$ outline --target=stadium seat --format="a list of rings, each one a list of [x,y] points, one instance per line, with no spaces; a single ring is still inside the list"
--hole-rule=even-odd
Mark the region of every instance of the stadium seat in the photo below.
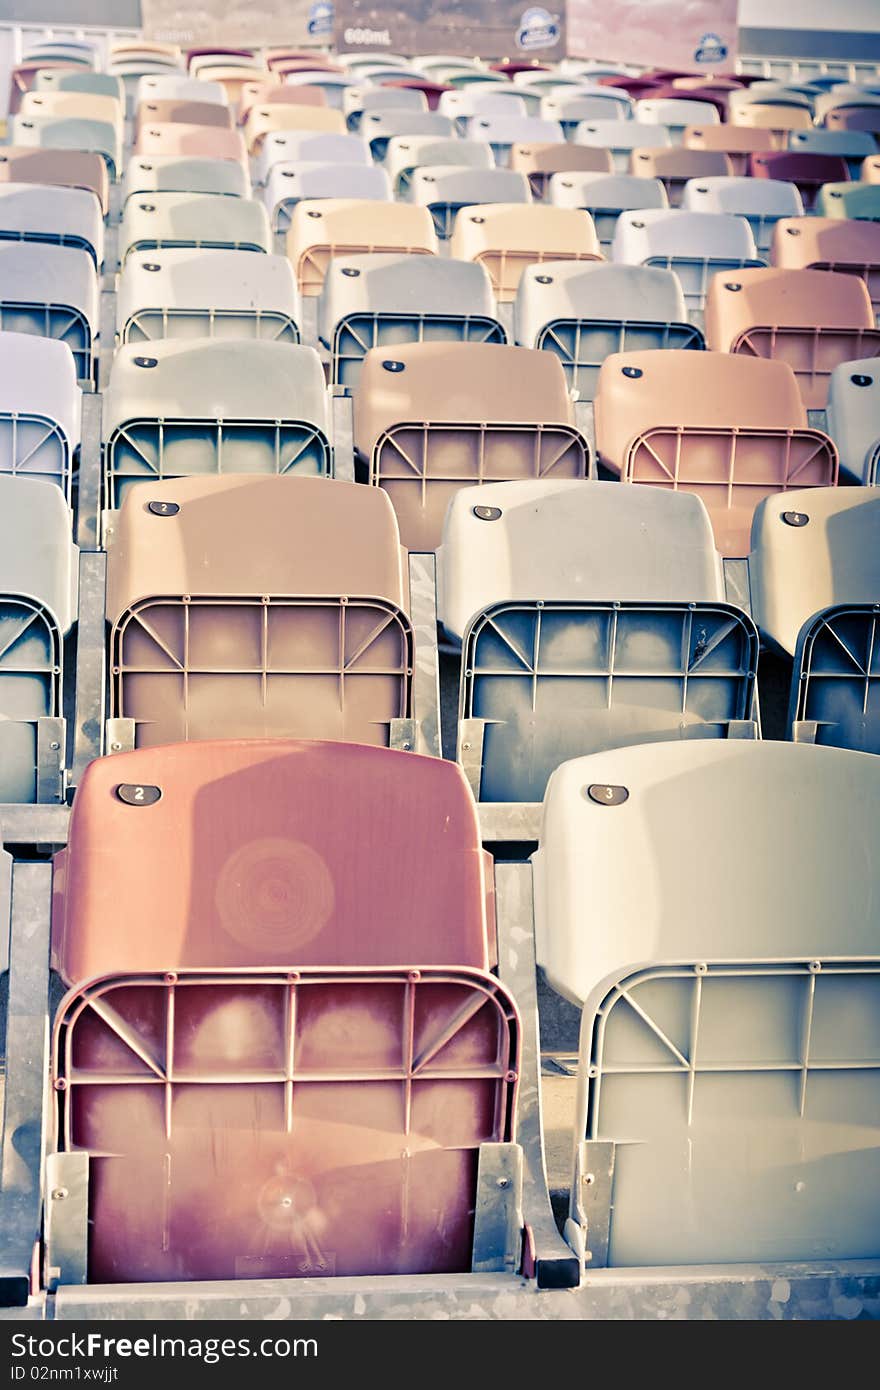
[[[672,144],[672,138],[665,126],[632,120],[593,120],[581,122],[577,125],[573,139],[576,144],[598,147],[610,151],[613,162],[613,171],[622,174],[630,172],[631,152],[637,148],[649,149],[666,147]]]
[[[389,140],[395,136],[409,136],[428,135],[438,140],[452,137],[455,133],[453,120],[437,112],[426,112],[386,110],[366,113],[360,125],[360,136],[367,141],[374,157],[378,161],[384,159]]]
[[[569,387],[577,389],[580,400],[593,400],[601,363],[609,354],[655,348],[703,348],[702,333],[688,322],[684,295],[678,278],[669,270],[627,265],[549,261],[539,266],[526,266],[518,287],[514,320],[516,343],[549,351],[560,357]]]
[[[393,508],[381,490],[317,477],[187,477],[129,487],[107,543],[107,619],[110,624],[111,718],[132,722],[133,747],[153,747],[177,741],[212,738],[309,737],[388,746],[397,720],[410,720],[413,635],[409,619],[406,575]]]
[[[718,550],[726,557],[741,558],[749,554],[749,535],[754,508],[763,496],[795,488],[836,485],[839,458],[829,437],[809,427],[795,377],[787,363],[760,361],[710,351],[686,357],[666,351],[613,354],[601,366],[595,400],[596,443],[599,461],[623,482],[690,491],[702,498],[711,516]]]
[[[128,487],[135,482],[208,474],[254,473],[324,475],[331,471],[325,386],[319,358],[313,349],[274,341],[152,341],[146,355],[141,344],[122,345],[116,352],[104,397],[103,424],[106,507],[117,508]]]
[[[118,283],[116,301],[118,341],[135,343],[167,338],[263,339],[298,343],[301,306],[290,262],[283,256],[258,255],[238,250],[176,248],[133,252],[128,258]]]
[[[880,157],[870,157],[864,159],[861,164],[860,171],[860,177],[862,181],[870,185],[875,185],[880,183]]]
[[[757,251],[764,258],[768,257],[775,227],[781,218],[801,217],[803,213],[803,202],[796,184],[774,179],[761,179],[739,176],[689,179],[684,188],[681,205],[685,210],[732,215],[745,218],[752,230]]]
[[[515,298],[520,278],[526,266],[548,260],[597,260],[602,258],[594,227],[588,214],[575,209],[566,209],[542,205],[500,204],[465,208],[459,210],[450,244],[450,253],[454,258],[477,261],[487,268],[498,302],[512,302]]]
[[[710,286],[706,307],[706,345],[713,350],[787,362],[793,368],[805,406],[809,409],[825,409],[830,371],[841,362],[880,353],[880,330],[874,329],[874,312],[866,283],[854,275],[835,274],[825,271],[766,268],[739,271],[733,276],[717,275]]]
[[[846,161],[850,178],[858,178],[861,162],[876,152],[876,143],[870,132],[856,131],[840,131],[817,128],[812,130],[791,132],[789,136],[789,149],[794,152],[834,155],[841,157]]]
[[[636,102],[633,115],[635,120],[642,123],[661,125],[668,129],[674,141],[679,144],[686,127],[701,124],[718,124],[721,118],[714,104],[701,100],[683,96],[675,98],[643,98]]]
[[[240,101],[243,90],[263,69],[257,65],[249,66],[231,65],[203,66],[197,71],[205,73],[207,80],[220,85],[224,90],[229,104],[236,104]],[[190,67],[191,74],[195,75],[197,69]]]
[[[247,155],[244,138],[240,132],[234,129],[168,121],[161,123],[152,123],[142,126],[132,148],[133,154],[143,156],[169,155],[231,160],[242,164],[246,168]]]
[[[634,176],[660,180],[666,189],[669,207],[681,207],[684,187],[689,180],[729,176],[732,172],[732,165],[728,155],[718,151],[696,150],[678,146],[665,149],[633,149],[631,156],[631,171]]]
[[[289,230],[293,208],[303,199],[342,198],[390,202],[392,198],[391,182],[386,171],[375,165],[310,162],[285,162],[275,164],[271,167],[263,195],[274,233],[285,233]]]
[[[456,217],[461,208],[494,203],[529,203],[532,197],[531,188],[526,176],[511,169],[488,168],[484,169],[439,164],[418,167],[412,171],[409,180],[408,200],[418,205],[427,207],[432,216],[438,238],[445,241],[452,236]]]
[[[560,123],[566,138],[573,136],[580,121],[632,119],[634,113],[632,100],[622,89],[602,88],[597,86],[588,90],[582,88],[570,95],[564,91],[542,97],[540,112],[543,118]]]
[[[462,486],[494,480],[505,481],[515,478],[581,478],[588,472],[589,447],[574,425],[573,409],[561,364],[550,355],[525,349],[470,343],[417,343],[394,348],[392,359],[384,347],[367,352],[354,395],[354,435],[357,454],[368,464],[370,482],[387,489],[397,514],[403,544],[411,551],[433,551],[440,542],[447,504]]]
[[[845,181],[849,176],[847,163],[840,155],[780,151],[752,154],[750,161],[750,171],[753,177],[792,182],[799,188],[807,212],[812,209],[819,191],[826,182]]]
[[[480,1145],[513,1139],[520,1025],[514,1000],[488,971],[494,957],[484,865],[474,807],[461,770],[443,760],[354,745],[271,740],[217,742],[138,751],[92,762],[78,790],[53,926],[54,957],[64,981],[74,986],[56,1022],[53,1079],[62,1097],[57,1147],[90,1153],[88,1278],[93,1282],[454,1273],[471,1271]],[[147,813],[138,808],[137,787],[160,793]],[[130,851],[133,815],[139,851]],[[208,1219],[222,1205],[223,1222]]]
[[[396,196],[409,201],[413,176],[418,168],[442,165],[484,171],[494,169],[494,157],[487,143],[446,138],[439,139],[431,135],[395,136],[389,140],[385,154],[384,167],[390,179]]]
[[[749,162],[751,153],[774,150],[777,146],[770,131],[724,124],[720,126],[701,124],[687,127],[681,140],[685,148],[724,152],[730,157],[733,175],[741,176],[749,174]]]
[[[290,85],[260,79],[244,85],[238,108],[238,124],[246,124],[251,109],[259,105],[288,104],[327,108],[326,94],[322,88],[303,85]]]
[[[862,484],[873,487],[880,482],[880,366],[875,359],[841,363],[831,372],[827,408],[828,429],[839,450],[841,466]]]
[[[765,130],[770,134],[773,141],[773,149],[786,150],[789,133],[794,130],[808,129],[812,128],[812,116],[808,106],[798,105],[764,104],[756,102],[732,107],[727,115],[731,126]]]
[[[825,128],[830,130],[865,131],[876,135],[880,134],[880,104],[870,105],[837,107],[827,112],[824,119]]]
[[[795,655],[788,719],[793,740],[876,754],[880,753],[880,667],[877,656],[880,633],[880,603],[873,601],[862,604],[838,603],[808,619],[801,631]],[[877,525],[871,542],[877,546]]]
[[[861,181],[848,183],[827,184],[820,190],[816,203],[815,210],[818,216],[880,222],[880,188],[876,183]]]
[[[155,100],[164,100],[210,102],[223,106],[227,105],[227,98],[225,90],[219,82],[204,80],[190,77],[178,72],[148,73],[141,77],[136,87],[135,108],[144,102]]]
[[[60,67],[40,68],[36,71],[33,87],[34,92],[72,92],[96,94],[115,98],[123,110],[125,101],[124,85],[119,77],[107,73]]]
[[[230,130],[234,124],[232,113],[229,108],[218,103],[164,98],[141,102],[136,109],[133,130],[133,140],[136,144],[143,128],[152,124],[180,123],[195,126],[217,127]]]
[[[756,510],[752,527],[750,569],[753,615],[766,641],[788,655],[794,655],[802,628],[821,612],[841,605],[878,604],[880,579],[880,495],[872,488],[816,488],[768,498]],[[845,648],[839,653],[841,673],[851,674]]]
[[[364,111],[400,109],[419,111],[428,111],[428,104],[424,93],[416,88],[401,87],[395,88],[386,87],[354,86],[345,88],[343,92],[342,108],[349,130],[358,131]]]
[[[539,200],[544,198],[551,181],[555,175],[565,173],[593,173],[611,175],[613,165],[609,151],[587,146],[577,146],[568,142],[545,144],[514,144],[510,150],[509,163],[511,169],[527,175],[533,196]]]
[[[99,154],[107,165],[109,179],[115,179],[119,171],[122,155],[122,143],[115,126],[107,122],[68,117],[34,116],[19,115],[11,118],[11,144],[22,147],[39,147],[45,150],[85,152]]]
[[[318,328],[321,341],[331,352],[330,382],[349,387],[356,385],[365,355],[370,349],[384,347],[392,351],[405,342],[473,342],[506,343],[506,334],[497,317],[490,280],[483,265],[443,258],[392,254],[335,257],[330,263],[318,306]]]
[[[289,131],[270,135],[263,143],[253,165],[255,185],[262,186],[267,183],[270,173],[275,164],[309,162],[371,165],[369,145],[359,135]]]
[[[588,602],[613,598],[625,602],[654,601],[723,603],[725,594],[721,557],[717,554],[710,520],[703,502],[691,493],[622,487],[614,483],[582,480],[536,480],[490,483],[457,492],[448,508],[437,558],[439,620],[448,638],[459,645],[473,615],[502,602],[520,603],[531,600]]]
[[[549,200],[554,206],[579,208],[589,213],[592,218],[603,254],[609,254],[618,217],[625,209],[667,208],[668,204],[666,189],[659,179],[638,178],[632,175],[620,175],[597,173],[561,173],[551,175],[549,182]]]
[[[540,114],[541,102],[536,93],[529,101],[526,93],[519,92],[503,83],[492,82],[482,89],[479,84],[463,89],[448,88],[441,96],[436,109],[442,114],[453,120],[458,134],[466,136],[469,119],[478,114],[494,114],[523,116]]]
[[[702,312],[712,279],[720,272],[736,270],[745,266],[761,266],[749,224],[744,218],[721,214],[693,212],[677,209],[650,209],[622,212],[617,222],[612,248],[613,260],[627,264],[653,266],[675,271],[680,280],[689,312]]]
[[[242,165],[234,161],[221,159],[167,155],[131,156],[126,162],[121,181],[121,204],[123,208],[130,197],[138,193],[165,192],[224,195],[245,198],[250,196],[250,182]]]
[[[118,168],[121,161],[122,142],[124,137],[124,108],[118,97],[78,91],[35,91],[28,92],[22,99],[19,111],[20,119],[68,119],[94,121],[109,125],[114,129],[117,142],[117,156],[113,163]]]
[[[100,205],[102,216],[106,216],[109,206],[109,181],[106,163],[99,154],[83,151],[62,151],[3,146],[0,150],[0,182],[33,183],[64,187],[85,188],[94,194]]]
[[[64,639],[76,618],[79,555],[71,536],[71,515],[65,494],[55,481],[44,481],[0,471],[0,803],[16,804],[62,800],[65,739],[63,693]],[[0,416],[4,436],[8,435],[9,421]],[[6,356],[8,334],[0,335]],[[34,383],[30,384],[30,396],[37,394]],[[32,354],[22,354],[22,365]]]
[[[0,331],[28,333],[65,342],[72,352],[78,379],[91,380],[99,333],[99,291],[94,259],[88,252],[77,247],[27,242],[12,242],[0,240]]]
[[[261,103],[250,107],[244,127],[244,133],[249,152],[255,154],[269,134],[286,130],[308,130],[329,133],[345,134],[347,128],[341,112],[330,107],[304,104]]]
[[[877,1154],[863,1138],[875,1121],[878,1054],[875,1022],[878,940],[873,904],[880,889],[880,869],[855,826],[869,825],[880,789],[880,761],[859,754],[780,743],[733,740],[622,748],[571,761],[556,771],[547,790],[540,847],[534,859],[537,956],[551,985],[582,1011],[577,1079],[575,1166],[566,1236],[588,1266],[744,1265],[774,1261],[857,1258],[877,1251]],[[596,1200],[587,1183],[598,1171],[610,1175]]]
[[[785,218],[777,224],[773,241],[772,264],[781,268],[807,268],[853,274],[863,279],[867,285],[876,316],[880,316],[880,226],[874,223],[812,217]]]
[[[160,191],[130,198],[124,207],[119,234],[119,258],[123,266],[127,256],[136,251],[175,247],[219,247],[269,253],[272,244],[268,216],[263,204],[250,199],[207,194]]]
[[[296,273],[301,292],[312,297],[320,293],[329,263],[335,257],[357,253],[390,252],[429,255],[436,254],[438,245],[431,215],[427,209],[399,203],[374,202],[354,199],[301,200],[294,208],[286,238],[286,251]]]
[[[24,333],[0,332],[0,476],[9,474],[53,482],[60,486],[69,503],[75,456],[80,442],[81,397],[73,355],[65,343]]]
[[[564,135],[560,123],[536,117],[501,114],[476,114],[468,120],[468,139],[489,143],[498,164],[505,165],[509,162],[511,146],[524,144],[541,146],[564,143]]]
[[[104,225],[99,204],[91,191],[71,187],[59,188],[51,185],[0,183],[0,239],[76,247],[88,252],[97,268],[104,264]]]

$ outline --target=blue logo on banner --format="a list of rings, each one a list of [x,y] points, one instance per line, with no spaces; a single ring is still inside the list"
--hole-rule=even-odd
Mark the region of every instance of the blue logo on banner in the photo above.
[[[709,33],[703,35],[694,53],[694,60],[699,63],[716,63],[724,60],[728,55],[728,47],[717,34]]]
[[[332,34],[334,22],[334,5],[326,0],[320,0],[312,5],[309,13],[307,27],[309,35],[315,37],[324,37]]]
[[[518,47],[525,50],[534,50],[552,47],[558,42],[560,35],[559,17],[552,15],[543,8],[536,7],[526,10],[520,20],[516,38]]]

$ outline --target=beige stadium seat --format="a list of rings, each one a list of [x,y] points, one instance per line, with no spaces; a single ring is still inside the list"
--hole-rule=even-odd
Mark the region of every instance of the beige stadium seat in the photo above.
[[[109,209],[109,176],[106,162],[98,152],[7,146],[1,146],[0,151],[0,182],[34,183],[87,189],[95,194],[101,208],[102,216],[106,217]]]
[[[354,395],[354,430],[357,453],[368,464],[371,483],[387,489],[397,514],[403,543],[413,551],[433,550],[439,545],[447,504],[459,489],[470,484],[526,478],[572,479],[587,476],[590,448],[575,426],[573,410],[561,362],[551,354],[529,349],[466,343],[422,343],[374,349],[367,353]]]
[[[510,302],[515,299],[521,275],[527,265],[548,260],[601,260],[602,256],[592,219],[581,210],[543,205],[500,204],[465,208],[459,210],[450,244],[450,253],[453,258],[478,261],[488,270],[498,302]]]
[[[141,156],[148,155],[167,155],[234,160],[246,167],[247,153],[244,139],[240,131],[220,127],[171,121],[143,124],[133,146],[133,154]]]
[[[731,126],[765,130],[770,134],[774,143],[772,147],[781,150],[787,149],[788,136],[791,131],[812,129],[813,122],[809,107],[768,104],[754,102],[734,107],[727,113]]]
[[[786,363],[759,361],[713,352],[654,351],[613,354],[602,364],[595,400],[596,443],[600,463],[626,483],[685,489],[701,497],[710,513],[719,551],[727,557],[747,557],[754,506],[765,496],[790,489],[837,484],[838,454],[829,437],[809,427],[794,375]]]
[[[292,264],[302,293],[313,296],[320,293],[329,261],[335,256],[375,252],[394,252],[429,255],[438,253],[438,242],[431,214],[427,207],[353,199],[304,199],[294,206],[286,239],[286,253]]]
[[[325,92],[319,87],[302,85],[287,85],[270,80],[257,80],[243,86],[238,113],[239,123],[244,123],[251,108],[257,105],[290,103],[294,104],[325,107],[328,105]]]
[[[288,130],[345,134],[347,129],[344,117],[340,111],[324,106],[295,103],[286,104],[269,102],[253,105],[249,111],[243,128],[249,152],[253,154],[258,152],[265,137],[271,133]]]
[[[730,157],[733,173],[739,176],[748,175],[750,158],[753,153],[773,150],[780,147],[769,130],[724,124],[718,125],[686,126],[683,136],[684,148],[723,152]]]
[[[566,142],[561,144],[515,143],[510,148],[509,166],[512,170],[525,174],[529,180],[533,195],[537,199],[543,199],[553,174],[587,172],[587,173],[612,174],[613,162],[610,151],[595,147],[581,146]]]
[[[783,218],[776,225],[771,254],[771,263],[778,268],[802,268],[839,272],[855,275],[863,279],[867,285],[874,309],[875,317],[880,316],[880,224],[864,221],[810,217]]]
[[[653,149],[633,149],[631,156],[631,173],[636,176],[661,180],[666,188],[670,207],[681,207],[684,186],[688,180],[697,178],[729,176],[734,170],[729,156],[722,151],[701,150],[674,147]]]
[[[152,124],[176,123],[232,129],[234,123],[232,113],[228,107],[216,102],[165,98],[142,101],[135,110],[133,138],[136,143],[143,127]]]
[[[706,307],[705,332],[707,347],[716,351],[784,361],[794,370],[806,408],[825,409],[830,372],[841,362],[880,354],[880,331],[874,328],[874,312],[866,283],[853,275],[834,274],[822,270],[746,269],[716,276],[710,284]]]
[[[137,484],[128,489],[108,543],[107,619],[111,626],[111,718],[133,721],[133,747],[210,738],[313,738],[387,746],[395,719],[409,719],[413,654],[405,565],[393,509],[383,491],[317,477],[193,477]]]

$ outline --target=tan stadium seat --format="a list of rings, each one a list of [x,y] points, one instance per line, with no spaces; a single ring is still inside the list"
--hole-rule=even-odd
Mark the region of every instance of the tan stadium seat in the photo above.
[[[233,125],[232,113],[229,108],[219,103],[168,98],[164,99],[151,99],[140,103],[135,111],[133,138],[136,143],[143,128],[151,124],[179,123],[195,126],[217,127],[230,130]]]
[[[40,115],[50,117],[94,120],[113,125],[121,141],[123,135],[124,111],[122,103],[114,96],[83,92],[59,91],[31,91],[23,97],[20,108],[20,115]]]
[[[684,186],[688,180],[698,178],[728,176],[734,171],[730,157],[722,151],[700,150],[676,146],[671,148],[644,149],[636,148],[631,153],[631,171],[634,176],[661,180],[666,188],[670,207],[677,207],[681,205]]]
[[[252,66],[220,65],[204,67],[204,77],[212,83],[219,83],[225,90],[228,102],[233,105],[240,101],[244,88],[260,75],[262,64],[256,63]],[[191,72],[196,76],[196,69],[191,67]]]
[[[299,104],[261,103],[251,107],[244,125],[244,134],[250,153],[257,153],[265,137],[271,133],[287,130],[322,132],[344,134],[347,130],[345,119],[340,111],[324,106]]]
[[[233,129],[172,121],[150,123],[141,126],[132,150],[133,155],[169,155],[234,160],[246,167],[247,153],[244,138],[240,132]]]
[[[366,354],[354,395],[354,442],[360,457],[368,463],[371,483],[387,489],[397,514],[403,543],[413,551],[433,550],[439,545],[446,508],[453,494],[468,484],[524,478],[570,479],[587,476],[589,457],[588,445],[577,429],[562,364],[552,354],[530,349],[467,343],[422,343],[374,349]]]
[[[714,125],[686,126],[683,136],[683,144],[685,148],[725,152],[730,157],[734,175],[740,176],[749,174],[749,160],[752,153],[774,150],[779,147],[770,131],[764,129],[729,125]]]
[[[716,276],[710,284],[706,306],[705,337],[710,350],[785,361],[793,368],[807,409],[824,409],[830,373],[841,362],[880,354],[880,331],[874,328],[874,312],[866,283],[856,277],[819,270],[745,269]]]
[[[244,123],[251,108],[256,105],[275,104],[293,104],[325,107],[328,103],[325,92],[319,87],[282,84],[271,80],[256,80],[245,85],[242,90],[238,114],[239,123]]]
[[[581,210],[543,205],[500,204],[463,208],[459,211],[450,243],[450,254],[453,258],[478,261],[488,270],[498,302],[509,302],[515,299],[520,278],[525,266],[548,260],[601,260],[602,256],[592,219]]]
[[[96,152],[4,146],[0,150],[0,182],[34,183],[87,189],[94,193],[101,207],[102,216],[106,217],[109,207],[109,179],[106,161]]]
[[[871,185],[880,184],[880,157],[872,157],[865,158],[861,165],[861,181]]]
[[[509,166],[511,170],[525,174],[529,180],[533,195],[537,199],[543,198],[553,175],[558,173],[579,172],[610,174],[613,170],[613,163],[610,151],[594,147],[574,145],[566,142],[561,144],[541,144],[521,143],[513,144],[510,149]]]
[[[656,350],[612,355],[601,366],[595,401],[596,442],[599,461],[624,482],[686,490],[700,495],[710,514],[719,551],[727,557],[747,557],[754,506],[765,496],[788,489],[837,484],[838,454],[829,437],[810,428],[794,375],[786,363],[749,360],[717,352],[691,353]]]
[[[319,357],[312,348],[280,342],[170,339],[118,347],[114,358],[102,410],[106,507],[115,509],[132,483],[203,474],[287,474],[325,475],[331,472],[326,390]]]
[[[437,254],[438,242],[431,214],[427,207],[353,199],[304,199],[295,205],[286,239],[286,253],[294,268],[303,295],[316,295],[320,293],[329,261],[338,255],[377,252],[398,252],[414,254]]]
[[[814,217],[782,218],[776,225],[771,254],[771,263],[778,268],[802,268],[840,272],[859,276],[867,284],[876,317],[880,314],[880,224],[872,222]]]
[[[210,738],[308,737],[388,746],[394,720],[409,719],[414,638],[407,612],[406,570],[393,508],[382,490],[317,477],[194,477],[134,485],[127,492],[108,541],[107,619],[111,626],[111,717],[132,721],[135,748]]]
[[[880,105],[841,106],[826,113],[824,127],[831,130],[862,130],[880,136]]]
[[[809,108],[801,106],[790,106],[752,102],[747,104],[734,107],[728,112],[728,119],[732,127],[742,127],[766,130],[774,141],[773,148],[783,150],[787,147],[789,131],[811,129],[813,124]]]

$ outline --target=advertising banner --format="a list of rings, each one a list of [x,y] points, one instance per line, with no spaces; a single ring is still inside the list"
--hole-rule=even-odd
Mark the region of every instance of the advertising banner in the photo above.
[[[150,40],[178,43],[185,47],[213,44],[242,47],[289,44],[293,47],[327,45],[333,41],[333,4],[328,0],[187,0],[141,0],[144,37]]]
[[[433,52],[449,55],[557,60],[566,54],[564,0],[546,7],[529,5],[522,0],[409,0],[388,5],[371,0],[336,0],[336,47],[342,51],[366,50],[411,55]]]
[[[605,59],[657,68],[668,68],[691,72],[732,71],[737,55],[737,0],[610,0],[567,0],[568,50],[570,56],[587,59]]]

